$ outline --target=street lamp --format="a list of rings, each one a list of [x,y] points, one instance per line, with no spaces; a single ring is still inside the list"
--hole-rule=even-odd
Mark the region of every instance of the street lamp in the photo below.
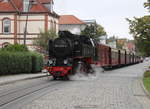
[[[24,45],[26,45],[26,39],[27,29],[28,19],[29,13],[28,15],[30,8],[30,6],[33,4],[34,0],[29,0],[29,5],[28,6],[26,19],[25,23],[24,34]]]

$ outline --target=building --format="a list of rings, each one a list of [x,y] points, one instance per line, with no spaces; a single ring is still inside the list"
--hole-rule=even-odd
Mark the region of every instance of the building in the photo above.
[[[113,37],[115,36],[111,37],[108,39],[107,40],[107,45],[113,48],[117,48],[117,41],[115,37]]]
[[[100,36],[99,39],[99,43],[106,45],[107,43],[107,35],[103,36]]]
[[[66,30],[69,31],[74,34],[80,34],[83,29],[84,31],[84,29],[86,26],[86,24],[82,21],[73,15],[61,15],[59,19],[59,30],[62,31]]]
[[[122,49],[124,49],[131,52],[135,52],[135,48],[136,48],[133,40],[123,39],[117,39],[117,48]]]
[[[84,23],[89,26],[92,25],[96,25],[97,24],[95,19],[90,19],[92,20],[83,20]]]
[[[2,47],[6,45],[7,44],[13,44],[15,43],[24,44],[24,40],[26,41],[26,45],[30,48],[33,48],[33,44],[32,43],[34,39],[36,39],[40,32],[40,30],[45,31],[46,31],[49,29],[56,29],[54,30],[58,31],[58,21],[59,17],[53,10],[53,4],[54,6],[53,0],[0,0],[0,47]],[[24,35],[26,29],[26,38],[24,38]],[[27,27],[27,29],[24,28]]]

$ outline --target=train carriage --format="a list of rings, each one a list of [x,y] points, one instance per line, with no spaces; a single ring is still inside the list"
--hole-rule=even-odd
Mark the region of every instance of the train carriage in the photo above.
[[[127,50],[126,52],[126,56],[125,54],[126,62],[127,65],[130,64],[130,54]]]
[[[119,50],[119,64],[121,65],[125,65],[126,63],[126,55],[125,57],[126,53],[125,50]]]
[[[97,47],[97,59],[94,63],[98,65],[103,67],[107,66],[111,66],[110,59],[110,47],[106,46],[107,45],[97,44],[96,49]]]
[[[91,65],[91,64],[95,64],[101,67],[108,68],[116,67],[121,66],[137,63],[141,61],[141,58],[134,54],[125,50],[120,50],[109,47],[110,46],[100,44],[89,37],[87,36],[71,34],[71,33],[64,31],[63,32],[59,32],[59,37],[54,40],[49,40],[49,60],[46,67],[45,67],[48,71],[54,78],[55,79],[58,77],[63,77],[68,78],[68,75],[75,74],[76,72],[76,68],[81,65],[80,70],[84,72],[85,72],[85,74],[89,73],[93,73],[93,71]]]
[[[119,65],[119,50],[117,49],[111,48],[111,52],[110,53],[111,57],[111,61],[110,64],[111,62],[111,67],[114,67]]]

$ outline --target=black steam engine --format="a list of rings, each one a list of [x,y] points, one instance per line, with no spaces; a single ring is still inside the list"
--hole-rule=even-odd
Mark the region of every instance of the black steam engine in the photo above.
[[[86,36],[82,35],[76,35],[69,33],[71,32],[66,31],[63,31],[59,32],[59,37],[54,40],[49,40],[49,60],[47,65],[47,69],[49,72],[54,78],[54,79],[59,78],[68,78],[68,75],[74,74],[78,65],[82,63],[83,66],[84,64],[84,69],[82,69],[87,71],[85,72],[90,72],[91,68],[90,64],[88,64],[91,58],[95,56],[95,47],[94,43],[92,39]]]

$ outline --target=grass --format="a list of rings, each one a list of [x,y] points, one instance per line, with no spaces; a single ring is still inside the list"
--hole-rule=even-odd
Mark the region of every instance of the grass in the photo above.
[[[144,74],[144,76],[143,80],[145,88],[150,92],[150,70],[147,70]]]
[[[147,77],[143,79],[144,85],[149,92],[150,92],[150,77]]]

